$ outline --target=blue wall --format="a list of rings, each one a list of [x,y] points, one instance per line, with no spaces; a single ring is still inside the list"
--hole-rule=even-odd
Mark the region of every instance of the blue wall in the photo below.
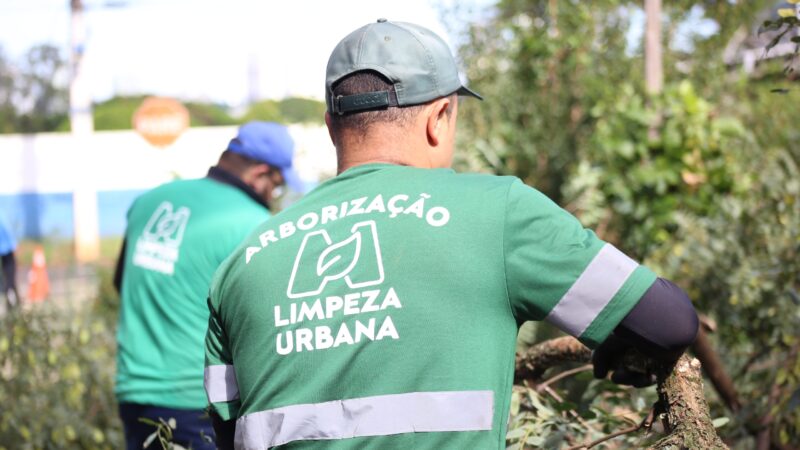
[[[0,212],[5,218],[15,236],[19,239],[28,238],[32,239],[49,238],[72,238],[74,229],[73,224],[72,193],[23,193],[10,195],[6,194],[0,194]],[[124,232],[126,221],[126,213],[133,200],[145,191],[141,190],[101,191],[97,194],[98,201],[99,231],[101,236],[121,236]]]

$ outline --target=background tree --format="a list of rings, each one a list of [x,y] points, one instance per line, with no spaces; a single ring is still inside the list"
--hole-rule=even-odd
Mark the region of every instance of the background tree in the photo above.
[[[630,31],[644,27],[641,1],[562,2],[547,0],[507,0],[498,2],[492,16],[467,28],[460,53],[472,87],[486,96],[486,102],[464,102],[460,129],[461,167],[517,175],[575,213],[598,233],[685,288],[706,318],[710,342],[732,383],[741,409],[709,390],[713,416],[732,420],[719,431],[738,448],[789,448],[800,445],[800,393],[797,389],[800,367],[797,337],[800,258],[797,131],[800,110],[790,107],[797,91],[784,73],[785,62],[758,61],[758,73],[748,74],[736,63],[728,64],[723,57],[738,31],[753,35],[774,2],[682,1],[663,3],[665,90],[658,96],[644,94],[642,44]],[[618,389],[574,375],[558,380],[573,392],[559,401],[540,389],[536,400],[542,405],[514,418],[509,443],[524,445],[532,435],[547,441],[551,435],[589,436],[621,427],[619,413],[641,416],[655,394],[644,390],[641,403],[618,397]],[[530,325],[521,331],[521,347],[552,333]],[[636,449],[646,445],[640,436],[620,437],[617,444]],[[520,397],[531,403],[529,390]],[[787,95],[770,93],[777,88]]]
[[[65,87],[66,63],[55,46],[40,45],[30,49],[20,63],[11,62],[0,48],[0,132],[30,133],[55,130],[60,122],[66,117],[68,106],[67,92]]]
[[[10,133],[15,129],[16,117],[16,109],[13,103],[13,93],[15,89],[15,84],[16,80],[14,70],[9,61],[1,46],[0,48],[0,133]]]
[[[270,121],[284,123],[295,123],[321,125],[324,123],[324,115],[326,107],[322,101],[299,97],[289,97],[281,100],[263,100],[255,103],[250,106],[242,119],[243,122],[254,120]]]

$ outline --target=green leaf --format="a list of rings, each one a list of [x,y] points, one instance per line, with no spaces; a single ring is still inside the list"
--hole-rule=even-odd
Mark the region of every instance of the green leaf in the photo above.
[[[544,438],[540,436],[531,436],[527,438],[526,443],[535,447],[541,447],[543,446],[545,442],[545,438]]]
[[[556,449],[561,448],[561,446],[565,440],[566,434],[563,430],[555,431],[548,436],[547,437],[542,447],[546,449]]]
[[[563,401],[565,402],[557,403],[555,406],[556,410],[560,412],[562,412],[577,409],[577,405],[573,402],[569,401]]]
[[[712,424],[714,428],[718,428],[722,427],[727,424],[730,420],[728,417],[718,417],[720,418],[713,419]]]
[[[517,391],[512,392],[512,393],[510,405],[510,411],[512,416],[519,414],[520,406],[520,395]]]
[[[526,429],[523,427],[519,427],[508,431],[506,435],[506,439],[509,440],[514,440],[522,438],[526,433]]]
[[[158,431],[155,431],[147,437],[143,444],[143,448],[148,448],[157,437],[158,435]]]
[[[588,370],[575,375],[574,379],[578,381],[587,382],[594,380],[594,376],[592,371]]]

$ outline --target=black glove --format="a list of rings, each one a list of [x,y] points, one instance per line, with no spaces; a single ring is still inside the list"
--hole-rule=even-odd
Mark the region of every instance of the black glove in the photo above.
[[[641,355],[633,346],[625,340],[612,334],[599,346],[595,349],[592,355],[593,370],[595,378],[601,379],[606,377],[610,371],[612,372],[611,381],[621,385],[630,385],[638,388],[652,385],[656,383],[656,375],[648,369],[643,367],[633,367],[630,363],[632,359],[637,359],[636,354]]]

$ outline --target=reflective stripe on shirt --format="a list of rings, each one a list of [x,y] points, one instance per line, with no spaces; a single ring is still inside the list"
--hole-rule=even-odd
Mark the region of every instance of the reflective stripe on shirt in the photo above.
[[[239,398],[238,385],[236,379],[234,367],[231,365],[212,365],[205,367],[204,373],[204,385],[210,403],[233,401]]]
[[[638,266],[637,262],[633,260],[610,244],[605,244],[566,293],[548,315],[545,320],[574,336],[578,337],[583,333],[611,300]]]
[[[237,420],[235,440],[236,449],[265,449],[299,440],[327,440],[369,436],[381,436],[415,432],[442,432],[491,430],[494,412],[494,396],[492,390],[476,391],[419,392],[365,397],[311,404],[291,405],[245,415]]]

